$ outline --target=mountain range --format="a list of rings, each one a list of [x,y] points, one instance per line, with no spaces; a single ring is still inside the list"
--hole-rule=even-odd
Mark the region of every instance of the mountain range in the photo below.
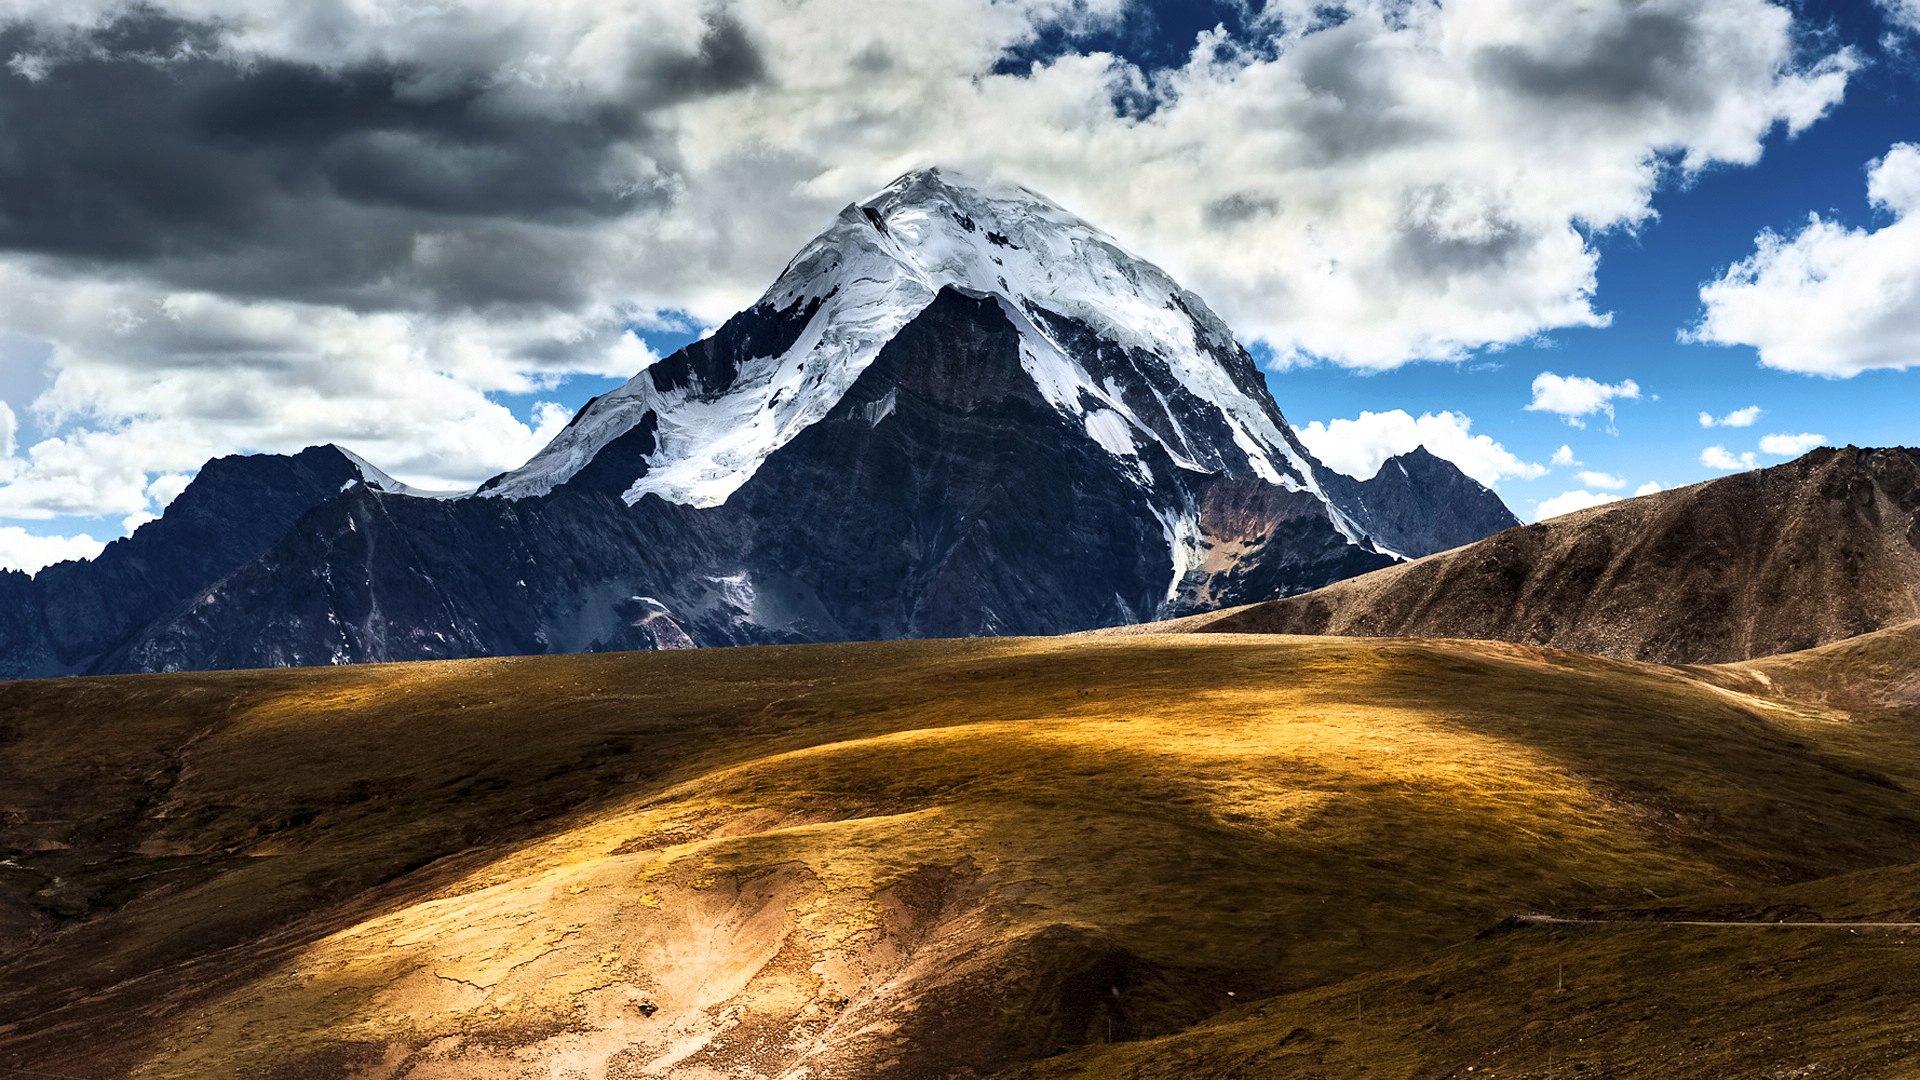
[[[0,676],[224,668],[781,642],[1051,633],[1125,624],[1289,595],[1464,543],[1519,524],[1494,493],[1422,449],[1390,461],[1365,482],[1330,471],[1299,442],[1247,351],[1202,300],[1092,226],[1031,191],[930,169],[911,173],[843,212],[797,255],[756,304],[583,408],[529,463],[457,496],[416,492],[339,447],[212,461],[164,514],[90,561],[0,577]]]

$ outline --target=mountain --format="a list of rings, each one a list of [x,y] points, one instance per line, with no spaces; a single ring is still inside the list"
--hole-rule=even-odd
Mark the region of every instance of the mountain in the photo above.
[[[1857,717],[1799,696],[1867,659],[1830,653],[1798,658],[1799,679],[1769,687],[1751,667],[1682,670],[1494,642],[1163,635],[869,643],[12,682],[0,691],[0,1073],[66,1077],[823,1077],[1817,1077],[1909,1075],[1920,999],[1920,728],[1906,718]],[[1869,662],[1914,671],[1913,640],[1882,639]]]
[[[1466,544],[1521,524],[1495,493],[1423,446],[1384,461],[1376,475],[1362,482],[1329,470],[1326,481],[1328,491],[1366,533],[1394,553],[1412,559]]]
[[[227,456],[209,461],[159,519],[143,524],[129,536],[112,542],[91,561],[59,563],[32,576],[0,569],[0,678],[69,673],[124,666],[113,656],[129,637],[170,612],[177,605],[265,552],[311,509],[337,499],[347,487],[392,484],[392,480],[347,452],[327,445],[288,455]]]
[[[1051,633],[1122,624],[1304,591],[1514,523],[1494,495],[1424,451],[1397,459],[1366,483],[1327,470],[1300,444],[1248,353],[1203,301],[1081,219],[1032,192],[931,169],[910,174],[841,214],[799,253],[755,305],[586,406],[528,463],[461,496],[412,491],[350,457],[358,483],[320,499],[294,498],[239,543],[217,546],[220,562],[119,628],[98,652],[54,666],[22,652],[16,671],[165,670],[780,642]]]
[[[1027,189],[976,182],[936,168],[904,175],[873,198],[843,210],[830,227],[803,248],[754,307],[729,321],[720,331],[585,406],[565,431],[523,468],[487,482],[481,493],[506,498],[543,494],[587,468],[608,463],[602,451],[637,436],[649,445],[619,457],[628,502],[651,491],[674,503],[717,507],[742,486],[771,454],[829,414],[889,344],[945,291],[989,301],[972,314],[975,321],[994,324],[993,307],[1012,328],[1012,356],[994,356],[995,374],[1020,380],[1144,488],[1156,487],[1149,456],[1163,453],[1181,470],[1202,475],[1253,477],[1319,494],[1321,473],[1281,417],[1250,357],[1203,301],[1097,229]],[[1350,533],[1357,531],[1331,506],[1330,522]]]
[[[1920,618],[1920,449],[1819,449],[1786,464],[1591,509],[1494,535],[1469,546],[1348,580],[1313,592],[1189,620],[1183,627],[1205,631],[1466,637],[1544,644],[1609,656],[1675,663],[1725,662],[1805,649]]]

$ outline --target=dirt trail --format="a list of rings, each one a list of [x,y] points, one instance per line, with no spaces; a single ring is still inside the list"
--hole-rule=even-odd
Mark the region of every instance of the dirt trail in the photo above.
[[[1513,916],[1513,923],[1525,926],[1553,925],[1666,926],[1830,929],[1903,929],[1920,930],[1920,922],[1850,921],[1706,920],[1702,919],[1684,920],[1637,918],[1578,918],[1531,914]]]

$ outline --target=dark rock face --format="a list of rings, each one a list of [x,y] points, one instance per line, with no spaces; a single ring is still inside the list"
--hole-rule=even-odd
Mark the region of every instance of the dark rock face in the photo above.
[[[734,644],[778,638],[739,623],[726,583],[706,573],[726,549],[714,520],[652,499],[632,508],[600,492],[571,488],[532,501],[434,500],[391,495],[358,486],[304,516],[273,549],[138,636],[109,665],[116,670],[184,670],[652,648],[690,635],[701,644]]]
[[[781,310],[762,303],[732,317],[711,336],[695,342],[647,370],[655,389],[664,391],[697,384],[709,392],[718,393],[728,389],[744,361],[753,357],[783,354],[793,345],[827,298],[823,297]]]
[[[1160,358],[1105,340],[1083,324],[1037,308],[1028,313],[1100,383],[1123,388],[1122,401],[1164,441],[1184,447],[1197,466],[1232,477],[1251,477],[1245,454],[1237,452],[1234,437],[1221,415],[1187,389]],[[1251,356],[1236,343],[1219,344],[1207,341],[1200,323],[1187,313],[1197,342],[1250,397],[1268,407],[1269,415],[1286,431],[1285,421],[1273,405]]]
[[[1325,481],[1330,496],[1352,519],[1387,548],[1412,559],[1466,544],[1521,524],[1496,494],[1461,472],[1457,466],[1420,447],[1386,461],[1375,476],[1361,482],[1328,469]]]
[[[843,638],[1048,633],[1148,618],[1165,598],[1173,564],[1160,528],[1140,488],[1122,478],[1102,452],[1048,405],[1020,368],[1018,335],[997,302],[946,291],[895,337],[828,415],[776,452],[719,513],[740,518],[753,539],[752,577],[775,576],[804,588],[809,606],[834,612],[834,625],[809,627],[809,636]]]
[[[1203,486],[1198,502],[1199,519],[1206,545],[1204,562],[1184,575],[1177,598],[1167,608],[1168,614],[1179,615],[1235,606],[1307,591],[1325,584],[1392,565],[1392,557],[1353,545],[1328,522],[1321,504],[1309,494],[1255,481],[1219,478]]]
[[[0,571],[0,678],[95,671],[126,639],[199,591],[267,550],[310,510],[337,497],[345,486],[360,481],[361,472],[346,455],[331,447],[312,447],[294,455],[229,456],[210,461],[160,518],[109,545],[95,560],[54,564],[33,577]]]

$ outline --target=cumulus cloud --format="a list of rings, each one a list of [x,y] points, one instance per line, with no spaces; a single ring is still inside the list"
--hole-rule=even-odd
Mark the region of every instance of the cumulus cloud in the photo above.
[[[1703,449],[1699,458],[1700,463],[1708,468],[1724,471],[1736,471],[1749,470],[1756,467],[1757,461],[1755,454],[1749,450],[1736,454],[1723,446],[1716,444]]]
[[[1358,418],[1310,422],[1296,430],[1302,441],[1326,465],[1361,480],[1373,477],[1387,459],[1424,446],[1428,451],[1457,465],[1466,474],[1489,488],[1506,478],[1532,479],[1546,474],[1546,467],[1524,461],[1486,434],[1472,434],[1472,418],[1448,411],[1413,416],[1401,409],[1382,412],[1362,412]]]
[[[0,513],[151,513],[146,483],[211,453],[341,440],[413,483],[467,483],[525,456],[541,432],[496,403],[574,373],[631,375],[651,359],[626,330],[682,310],[711,323],[746,305],[835,210],[908,168],[941,161],[1042,189],[1165,266],[1284,363],[1317,358],[1372,369],[1525,340],[1549,328],[1604,324],[1593,302],[1598,234],[1645,224],[1663,178],[1757,159],[1770,132],[1802,130],[1840,100],[1855,59],[1803,35],[1788,5],[1767,0],[1369,0],[1296,5],[1237,38],[1210,30],[1179,65],[1156,71],[1073,43],[1130,33],[1152,13],[1119,0],[900,0],[883,23],[859,0],[617,0],[593,4],[500,0],[377,5],[346,0],[71,0],[10,5],[0,24],[0,294],[0,328],[33,344],[50,384],[29,410],[41,437]]]
[[[1623,478],[1615,475],[1597,471],[1582,471],[1576,475],[1580,483],[1590,488],[1598,488],[1608,490],[1618,490],[1626,487],[1627,481]]]
[[[1550,461],[1551,465],[1555,467],[1571,467],[1583,464],[1576,457],[1570,446],[1563,443],[1552,455]]]
[[[1615,419],[1614,401],[1638,399],[1641,390],[1634,380],[1628,379],[1616,384],[1608,384],[1583,376],[1564,376],[1544,371],[1532,383],[1533,397],[1525,410],[1555,413],[1575,428],[1585,428],[1586,417],[1598,414],[1606,416],[1610,429]]]
[[[1718,418],[1706,411],[1700,412],[1698,418],[1699,425],[1704,428],[1720,427],[1743,428],[1752,426],[1764,411],[1759,405],[1750,405],[1730,412]]]
[[[462,487],[521,463],[560,428],[567,416],[555,406],[537,410],[531,426],[487,394],[489,390],[537,392],[541,382],[496,360],[499,340],[530,329],[476,317],[427,319],[403,312],[357,314],[332,306],[240,300],[209,293],[155,295],[141,287],[84,280],[60,287],[0,262],[0,318],[61,342],[51,384],[35,401],[35,414],[59,433],[22,448],[0,487],[0,517],[124,516],[158,512],[147,488],[156,475],[191,472],[211,456],[241,448],[290,451],[325,441],[349,446],[396,474],[429,487]],[[632,334],[614,326],[603,345],[611,365],[638,370],[655,358]],[[561,340],[579,332],[563,319],[547,329]]]
[[[1901,143],[1867,167],[1869,203],[1891,219],[1879,228],[1854,228],[1813,213],[1805,227],[1790,237],[1769,231],[1758,235],[1754,252],[1700,288],[1704,310],[1699,322],[1682,336],[1688,341],[1753,347],[1766,367],[1843,379],[1874,369],[1902,369],[1920,365],[1920,145]]]
[[[1619,501],[1621,497],[1615,494],[1585,490],[1571,490],[1543,500],[1536,507],[1535,521],[1539,521]]]
[[[1769,455],[1781,457],[1797,457],[1815,448],[1825,444],[1827,440],[1824,435],[1812,433],[1798,434],[1770,434],[1761,438],[1759,442],[1760,451]]]
[[[19,526],[0,526],[0,570],[19,570],[30,574],[60,561],[91,559],[103,549],[105,543],[84,534],[70,536],[54,535],[36,535]]]
[[[1638,497],[1657,493],[1665,489],[1658,481],[1648,481],[1638,486],[1634,491],[1634,495]]]

